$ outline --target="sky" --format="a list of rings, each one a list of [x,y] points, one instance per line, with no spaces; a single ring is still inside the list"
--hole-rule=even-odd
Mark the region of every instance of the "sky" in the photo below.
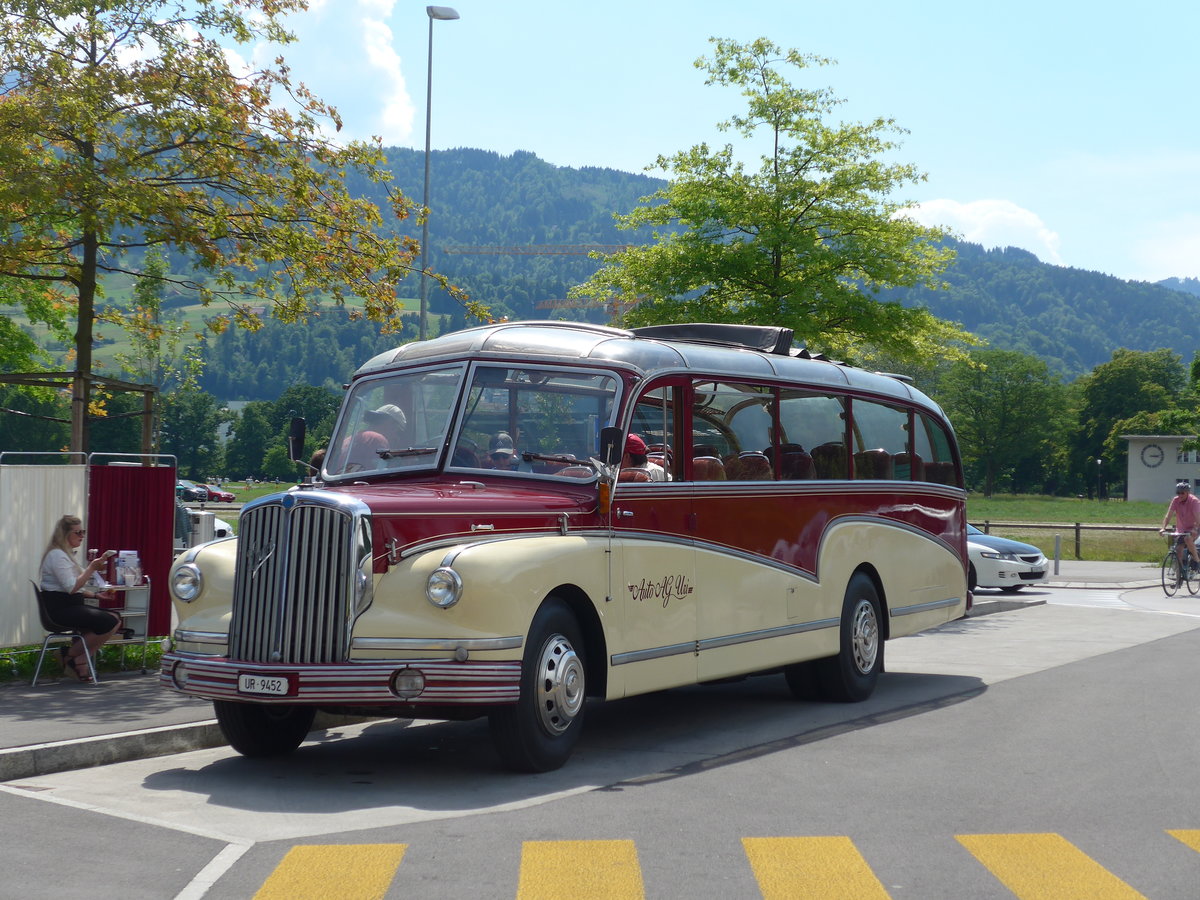
[[[918,220],[949,226],[963,239],[988,246],[1020,246],[1048,262],[1143,281],[1200,276],[1200,71],[1194,49],[1200,29],[1200,3],[1190,0],[1137,4],[1122,0],[1010,0],[1006,3],[776,0],[609,0],[603,3],[539,0],[452,0],[459,20],[433,22],[432,148],[474,147],[506,154],[526,150],[555,165],[646,172],[656,159],[706,141],[717,146],[732,139],[714,126],[745,107],[736,91],[706,86],[694,60],[711,52],[711,36],[748,42],[758,37],[838,63],[789,76],[798,87],[829,88],[844,100],[835,117],[849,123],[887,116],[907,131],[894,161],[912,163],[928,176],[894,198],[919,203]],[[424,149],[429,26],[425,5],[408,0],[310,0],[309,11],[288,20],[299,41],[282,49],[294,76],[339,109],[349,138],[381,137],[385,145]]]

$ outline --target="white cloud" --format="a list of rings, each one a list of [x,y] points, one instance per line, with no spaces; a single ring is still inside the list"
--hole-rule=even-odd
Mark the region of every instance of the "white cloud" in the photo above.
[[[336,107],[343,121],[342,138],[365,139],[378,134],[386,145],[406,144],[412,140],[415,114],[393,33],[387,22],[396,0],[312,0],[307,11],[288,17],[287,26],[298,40],[283,47],[257,47],[256,55],[269,60],[282,52],[295,80],[304,83],[315,95]]]
[[[1028,250],[1045,262],[1061,266],[1059,235],[1047,226],[1038,215],[1007,200],[993,199],[978,200],[965,203],[947,199],[936,199],[921,203],[905,213],[909,218],[928,226],[938,225],[950,228],[964,240],[990,248],[1012,246]]]

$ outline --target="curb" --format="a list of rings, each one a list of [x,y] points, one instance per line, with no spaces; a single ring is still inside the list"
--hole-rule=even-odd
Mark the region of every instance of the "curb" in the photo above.
[[[117,734],[38,744],[0,750],[0,782],[139,759],[143,759],[223,745],[227,743],[214,719],[204,722],[173,726],[165,726]]]
[[[61,772],[229,745],[216,719],[182,725],[164,726],[121,733],[31,745],[0,750],[0,783]],[[362,717],[318,713],[312,733],[368,720]]]

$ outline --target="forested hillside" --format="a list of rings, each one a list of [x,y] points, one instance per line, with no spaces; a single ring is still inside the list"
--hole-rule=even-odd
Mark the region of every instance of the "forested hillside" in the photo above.
[[[598,265],[583,254],[538,255],[476,252],[483,248],[635,243],[649,238],[616,230],[612,214],[627,211],[663,184],[659,179],[607,169],[556,167],[525,151],[506,156],[483,150],[459,149],[433,153],[431,187],[431,265],[499,315],[514,318],[569,318],[608,321],[603,312],[536,307],[539,302],[559,300]],[[1104,274],[1043,264],[1032,254],[1015,248],[987,250],[976,244],[957,242],[958,260],[946,274],[949,290],[895,293],[900,302],[925,304],[938,316],[959,322],[997,347],[1035,353],[1069,380],[1110,359],[1114,348],[1149,350],[1167,346],[1189,362],[1200,343],[1200,328],[1195,313],[1200,281],[1172,279],[1164,283],[1127,282]],[[203,387],[222,399],[271,400],[290,384],[339,384],[378,350],[415,335],[411,326],[400,336],[380,336],[376,325],[351,321],[331,311],[310,327],[270,325],[257,333],[233,331],[211,339]],[[398,147],[387,154],[397,185],[409,198],[421,198],[424,154]],[[430,295],[435,330],[465,325],[459,305],[436,289]],[[415,279],[401,291],[416,297]],[[416,220],[407,223],[411,234],[420,235]]]

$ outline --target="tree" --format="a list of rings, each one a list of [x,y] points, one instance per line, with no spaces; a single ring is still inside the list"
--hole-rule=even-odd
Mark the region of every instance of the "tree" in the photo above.
[[[264,473],[263,462],[270,442],[275,433],[269,420],[272,405],[264,401],[252,401],[233,417],[230,440],[226,448],[226,472],[236,477],[262,477]]]
[[[324,131],[340,129],[338,114],[292,79],[282,57],[256,70],[236,68],[230,49],[260,42],[289,43],[281,17],[306,7],[301,0],[0,0],[4,26],[0,31],[0,170],[0,277],[34,282],[75,309],[76,376],[72,401],[72,448],[86,450],[93,319],[106,276],[143,277],[133,258],[152,247],[188,261],[188,270],[165,278],[178,289],[195,292],[205,304],[224,299],[229,309],[211,320],[211,327],[256,326],[265,304],[284,322],[303,318],[318,291],[340,303],[349,295],[365,299],[365,315],[388,323],[396,314],[396,285],[410,272],[417,244],[384,229],[380,207],[347,188],[347,177],[387,187],[380,146],[356,142],[337,144]],[[392,215],[403,220],[412,206],[399,192],[386,191]]]
[[[221,426],[232,418],[227,411],[219,408],[215,399],[209,394],[196,390],[177,390],[163,398],[162,452],[175,455],[181,476],[203,481],[222,469],[223,455],[218,433]]]
[[[991,496],[1000,481],[1008,481],[1016,491],[1040,485],[1027,484],[1048,457],[1051,444],[1061,423],[1065,392],[1060,382],[1050,372],[1045,362],[1027,354],[995,349],[972,350],[967,359],[955,363],[941,381],[941,398],[955,426],[966,467],[987,496]]]
[[[1125,424],[1123,420],[1133,419],[1140,413],[1159,413],[1178,407],[1188,386],[1188,376],[1180,357],[1170,350],[1136,351],[1120,348],[1113,352],[1111,360],[1096,367],[1090,374],[1079,379],[1080,407],[1078,426],[1073,441],[1073,467],[1090,487],[1089,476],[1097,459],[1101,460],[1102,476],[1105,481],[1124,478],[1127,448],[1122,442],[1111,440]],[[1101,455],[1108,448],[1108,456]]]
[[[747,170],[730,144],[714,150],[705,143],[656,161],[655,167],[674,173],[667,187],[648,197],[632,213],[617,217],[623,229],[654,228],[655,243],[618,252],[590,279],[571,293],[606,300],[643,298],[623,319],[628,324],[700,321],[787,325],[811,347],[840,354],[881,351],[902,357],[929,355],[973,339],[960,329],[931,315],[927,310],[874,299],[879,290],[899,286],[934,285],[953,253],[938,243],[944,232],[923,227],[902,214],[911,204],[888,199],[900,187],[924,179],[913,166],[881,161],[899,145],[888,136],[901,131],[890,118],[861,124],[827,125],[825,119],[839,101],[828,91],[797,88],[785,81],[783,65],[802,70],[831,61],[779,48],[765,38],[746,44],[714,38],[715,54],[695,63],[709,75],[706,84],[739,88],[748,101],[748,112],[718,125],[753,142],[764,130],[768,149],[757,172]]]

